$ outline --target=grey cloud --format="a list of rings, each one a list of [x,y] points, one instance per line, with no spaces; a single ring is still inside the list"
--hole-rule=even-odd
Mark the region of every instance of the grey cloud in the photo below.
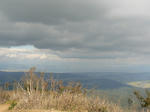
[[[112,0],[106,2],[97,0],[96,1],[86,0],[35,0],[25,1],[15,0],[11,1],[7,0],[0,0],[0,11],[1,13],[0,18],[6,18],[4,20],[0,19],[0,46],[11,47],[9,46],[29,45],[33,45],[40,49],[50,49],[61,53],[55,53],[60,56],[66,58],[107,58],[120,58],[131,57],[134,53],[134,56],[139,55],[149,54],[150,43],[149,35],[149,19],[144,17],[130,16],[126,16],[126,13],[131,13],[120,9],[120,12],[125,13],[125,16],[120,15],[116,16],[112,16],[116,14],[116,7],[117,1],[115,5]],[[139,13],[135,11],[137,15]],[[120,6],[120,2],[117,0],[119,3]]]
[[[105,7],[96,4],[100,2],[97,0],[94,2],[93,2],[90,0],[81,0],[83,1],[77,0],[35,0],[26,1],[14,0],[13,1],[5,0],[6,1],[1,0],[0,9],[0,10],[4,12],[6,16],[8,16],[10,20],[17,21],[17,22],[19,21],[43,23],[48,24],[58,24],[71,21],[84,21],[92,19],[98,19],[99,13],[104,13],[105,10],[104,9]]]

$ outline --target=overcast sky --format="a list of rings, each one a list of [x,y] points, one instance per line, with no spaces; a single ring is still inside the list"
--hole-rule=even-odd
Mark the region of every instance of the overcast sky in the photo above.
[[[150,72],[150,6],[150,0],[0,0],[0,70],[21,70],[30,68],[32,66],[36,66],[38,70],[56,72],[99,72],[103,71],[128,72]]]

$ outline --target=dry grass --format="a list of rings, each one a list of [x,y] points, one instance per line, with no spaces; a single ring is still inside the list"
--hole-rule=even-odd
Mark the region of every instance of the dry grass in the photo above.
[[[4,103],[10,99],[11,93],[7,91],[4,91],[1,87],[0,92],[0,104]]]
[[[45,112],[47,112],[51,110],[57,110],[71,112],[126,112],[128,111],[123,111],[119,106],[111,103],[105,100],[100,99],[99,97],[95,97],[91,96],[92,97],[87,96],[87,92],[86,89],[82,88],[81,84],[79,83],[74,83],[72,82],[65,86],[64,86],[62,81],[58,81],[54,80],[51,76],[48,80],[44,80],[44,73],[42,73],[39,77],[34,73],[35,69],[36,68],[31,68],[24,78],[23,76],[21,81],[15,84],[16,88],[9,96],[3,91],[0,94],[0,101],[2,98],[2,102],[6,102],[6,101],[10,103],[10,109],[14,110],[15,112],[19,111],[21,112],[28,111],[45,110]],[[130,111],[133,112],[135,111]]]

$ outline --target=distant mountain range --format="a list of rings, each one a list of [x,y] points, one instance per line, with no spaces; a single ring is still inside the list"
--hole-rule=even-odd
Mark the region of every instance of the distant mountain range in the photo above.
[[[89,73],[52,73],[53,77],[58,80],[63,80],[65,84],[66,83],[72,81],[81,82],[84,87],[88,88],[105,89],[112,89],[126,87],[132,87],[126,84],[129,82],[136,81],[150,80],[150,73],[131,73],[107,72],[101,72],[91,73],[87,72]],[[0,74],[0,84],[2,85],[6,82],[19,81],[24,74],[25,76],[25,73],[23,72],[7,72],[1,71]],[[46,73],[45,75],[45,79],[46,78],[50,77],[50,73]],[[37,73],[38,75],[40,74],[38,73]]]

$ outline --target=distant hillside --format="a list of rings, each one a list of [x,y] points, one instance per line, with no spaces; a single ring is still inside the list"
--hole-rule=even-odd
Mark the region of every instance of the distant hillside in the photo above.
[[[0,71],[0,80],[1,84],[3,82],[10,82],[16,80],[20,80],[20,78],[25,74],[22,72],[4,72]]]
[[[105,89],[112,89],[126,87],[131,87],[125,83],[129,81],[134,81],[139,79],[140,78],[140,74],[122,73],[117,73],[105,72],[101,72],[99,73],[57,73],[49,74],[51,73],[46,73],[45,77],[46,79],[50,77],[51,76],[53,76],[55,79],[62,80],[66,83],[72,81],[80,82],[82,83],[84,87],[88,88]],[[1,84],[4,84],[6,82],[11,82],[15,80],[18,81],[26,73],[20,72],[0,72],[0,80]],[[145,76],[142,80],[145,78],[147,79],[149,76],[149,80],[150,79],[149,75],[145,75]]]

